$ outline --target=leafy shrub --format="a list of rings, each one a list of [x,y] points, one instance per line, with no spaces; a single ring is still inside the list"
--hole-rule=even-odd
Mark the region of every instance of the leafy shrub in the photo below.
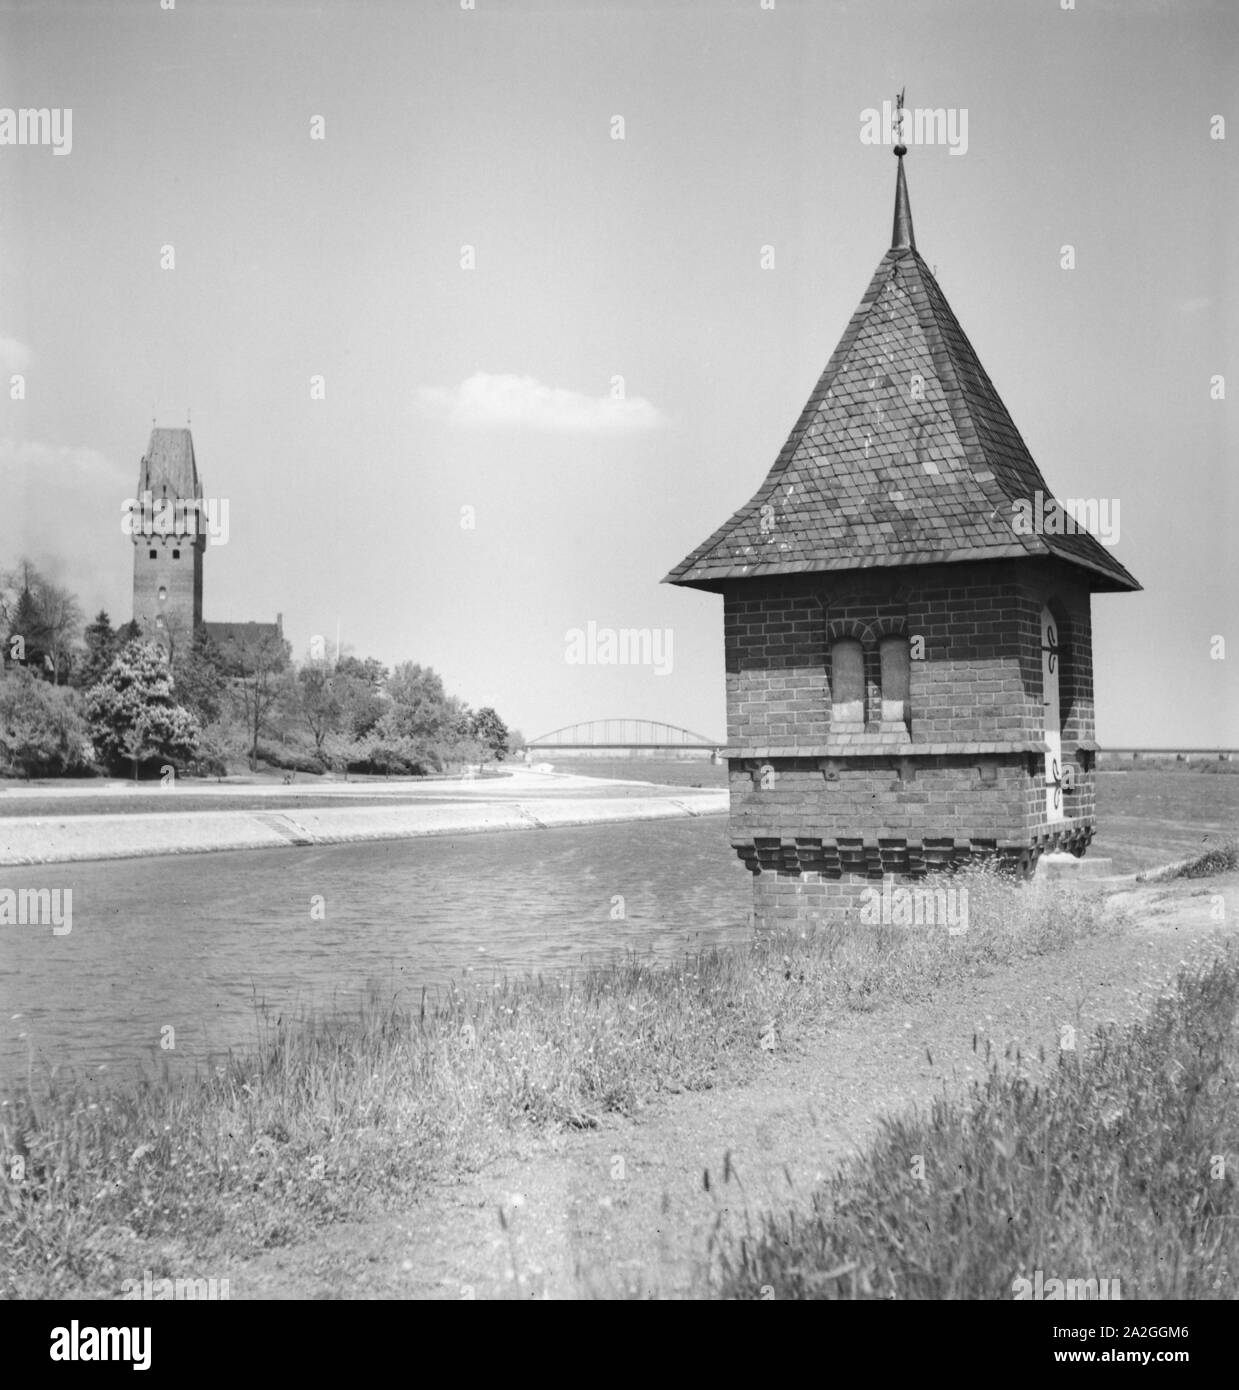
[[[293,747],[259,743],[258,748],[258,759],[274,768],[316,775],[322,775],[327,769],[325,763],[312,753]]]
[[[66,688],[53,686],[22,669],[0,681],[0,754],[6,762],[26,775],[57,776],[89,770],[89,762],[86,727],[77,710],[75,693]]]

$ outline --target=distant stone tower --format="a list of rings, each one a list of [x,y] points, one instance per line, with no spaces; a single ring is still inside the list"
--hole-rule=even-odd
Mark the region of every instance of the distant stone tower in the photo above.
[[[203,495],[189,428],[153,428],[146,456],[141,459],[137,496],[139,510],[133,529],[134,555],[133,617],[145,634],[170,647],[192,641],[194,631],[202,623],[204,535],[204,519],[196,507]]]
[[[1085,852],[1095,825],[1091,593],[1141,587],[1112,554],[1062,512],[914,242],[901,144],[892,243],[767,478],[754,497],[667,576],[667,581],[723,594],[731,841],[753,876],[757,924],[793,926],[871,903],[873,885],[914,883],[928,871],[991,855],[1027,872],[1045,850]]]

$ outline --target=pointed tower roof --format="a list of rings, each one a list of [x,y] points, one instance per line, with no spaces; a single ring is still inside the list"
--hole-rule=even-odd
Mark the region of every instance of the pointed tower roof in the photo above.
[[[197,471],[191,431],[187,428],[166,428],[154,427],[152,431],[147,452],[141,461],[138,496],[149,490],[153,497],[163,496],[185,498],[202,497],[201,486]]]
[[[667,575],[664,581],[718,591],[729,581],[777,575],[978,560],[1054,556],[1083,569],[1094,590],[1135,590],[1142,586],[1091,534],[1025,534],[1016,501],[1040,518],[1054,497],[929,269],[916,250],[901,146],[897,145],[898,167],[892,242],[773,467],[754,498]]]

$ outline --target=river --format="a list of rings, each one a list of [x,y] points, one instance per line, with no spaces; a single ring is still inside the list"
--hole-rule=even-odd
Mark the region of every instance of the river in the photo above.
[[[751,898],[750,878],[728,844],[726,817],[640,822],[386,842],[65,864],[41,869],[0,869],[0,888],[46,886],[72,890],[71,931],[57,935],[49,926],[5,927],[0,962],[0,1087],[32,1075],[37,1086],[54,1065],[84,1074],[129,1074],[142,1065],[201,1066],[256,1042],[260,1004],[274,1017],[303,1009],[354,1008],[371,982],[409,1001],[452,980],[486,982],[504,974],[567,970],[628,950],[663,961],[705,944],[744,941]],[[175,1029],[175,1049],[160,1050],[161,1029]]]
[[[354,1008],[371,982],[408,1000],[455,980],[486,983],[499,975],[566,970],[630,950],[664,961],[698,946],[747,940],[751,879],[728,844],[723,816],[386,842],[65,864],[38,869],[0,869],[0,888],[46,886],[72,890],[72,931],[56,936],[48,926],[0,928],[0,1086],[62,1066],[82,1074],[127,1075],[140,1065],[203,1066],[230,1048],[246,1051],[258,1037],[257,1008],[294,1016],[299,1009]],[[1239,811],[1239,776],[1115,772],[1099,777],[1100,835],[1090,854],[1111,855],[1116,872],[1129,872],[1197,852],[1232,835]],[[687,785],[723,786],[727,769],[698,761],[649,761],[557,763],[563,770]],[[161,1052],[158,1041],[164,1026],[175,1028],[175,1050]]]

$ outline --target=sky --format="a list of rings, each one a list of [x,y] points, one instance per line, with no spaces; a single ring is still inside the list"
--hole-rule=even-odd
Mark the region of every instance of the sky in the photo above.
[[[205,618],[272,620],[278,611],[298,657],[318,634],[361,655],[430,665],[472,706],[491,705],[528,736],[599,717],[653,718],[721,740],[725,725],[721,597],[658,582],[760,486],[889,243],[895,162],[883,143],[866,143],[864,115],[906,87],[908,107],[947,109],[966,141],[912,144],[905,162],[918,244],[1055,494],[1119,503],[1117,555],[1145,590],[1093,598],[1098,739],[1105,746],[1239,746],[1236,361],[1239,7],[1221,0],[927,0],[545,3],[511,0],[294,3],[54,3],[0,4],[0,107],[71,110],[71,143],[0,145],[0,384],[0,569],[26,555],[118,623],[132,616],[132,547],[120,524],[152,426],[191,425],[205,496],[228,502],[229,537],[205,554]],[[660,634],[659,660],[612,666],[573,660],[590,625]]]

